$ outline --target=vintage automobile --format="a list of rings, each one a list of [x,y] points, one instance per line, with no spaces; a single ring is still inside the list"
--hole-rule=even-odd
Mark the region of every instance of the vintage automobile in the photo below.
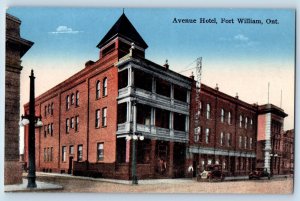
[[[270,173],[266,170],[268,169],[260,168],[256,168],[256,170],[251,172],[250,171],[249,178],[250,180],[253,179],[267,178],[270,179],[271,177]]]
[[[202,173],[199,174],[197,178],[197,181],[210,181],[208,182],[215,181],[224,181],[225,177],[225,176],[222,170],[222,166],[218,164],[213,164],[215,165],[207,165]]]

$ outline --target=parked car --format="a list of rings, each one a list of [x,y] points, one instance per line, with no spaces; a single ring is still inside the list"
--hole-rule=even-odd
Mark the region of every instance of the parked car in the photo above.
[[[214,164],[216,165],[207,165],[204,170],[203,172],[198,175],[197,180],[207,181],[211,182],[212,181],[223,181],[225,178],[225,176],[222,170],[222,166],[218,164]]]
[[[256,170],[251,172],[249,175],[249,179],[252,180],[250,179],[255,179],[266,178],[270,179],[271,177],[270,173],[266,170],[268,169],[260,168],[256,168]]]

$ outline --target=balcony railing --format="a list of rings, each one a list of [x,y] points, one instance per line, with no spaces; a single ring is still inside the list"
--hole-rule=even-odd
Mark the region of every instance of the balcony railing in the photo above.
[[[171,140],[182,142],[187,142],[188,140],[188,133],[183,131],[172,130],[164,128],[154,126],[139,124],[137,124],[137,132],[147,136],[160,139]],[[132,124],[125,122],[127,123],[118,124],[117,129],[118,127],[117,135],[128,134],[126,133],[132,132],[132,129],[129,128],[132,127]]]
[[[160,105],[163,105],[167,107],[171,107],[177,109],[177,110],[186,111],[186,113],[189,109],[189,104],[186,102],[181,101],[173,99],[173,100],[169,97],[164,96],[145,90],[139,88],[127,87],[118,90],[119,94],[118,98],[119,98],[131,95],[136,95],[139,99],[139,97],[144,99],[155,103],[155,102]]]

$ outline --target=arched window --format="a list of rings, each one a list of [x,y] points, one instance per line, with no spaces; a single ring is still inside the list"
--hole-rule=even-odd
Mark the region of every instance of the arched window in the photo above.
[[[106,76],[103,80],[103,96],[107,96],[107,79]]]
[[[231,124],[231,112],[228,112],[228,118],[227,121],[228,119],[228,124]]]
[[[243,118],[241,114],[239,117],[239,127],[242,128],[242,122]]]
[[[52,102],[51,104],[51,115],[53,115],[54,108],[54,104]]]
[[[209,119],[210,119],[210,115],[211,109],[210,108],[210,104],[207,104],[206,113],[206,118]]]
[[[222,131],[220,134],[220,145],[223,146],[224,144],[224,133]]]
[[[75,97],[73,92],[71,95],[71,104],[73,105],[75,101]]]
[[[99,79],[96,83],[96,99],[99,99],[100,97],[100,83]]]
[[[71,107],[70,106],[69,103],[70,105],[70,100],[69,95],[67,95],[66,100],[66,108],[67,110]]]
[[[247,128],[248,120],[247,116],[246,118],[245,116],[245,128]]]
[[[224,122],[224,117],[225,119],[224,114],[225,116],[224,110],[225,109],[221,109],[221,122]]]
[[[79,91],[76,91],[76,106],[79,106]]]

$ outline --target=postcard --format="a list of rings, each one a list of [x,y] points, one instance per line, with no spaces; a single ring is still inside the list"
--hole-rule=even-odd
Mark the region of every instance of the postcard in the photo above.
[[[72,8],[10,7],[6,14],[5,146],[5,191],[47,192],[176,193],[292,194],[294,178],[294,143],[295,31],[295,9],[228,9],[124,8]]]

